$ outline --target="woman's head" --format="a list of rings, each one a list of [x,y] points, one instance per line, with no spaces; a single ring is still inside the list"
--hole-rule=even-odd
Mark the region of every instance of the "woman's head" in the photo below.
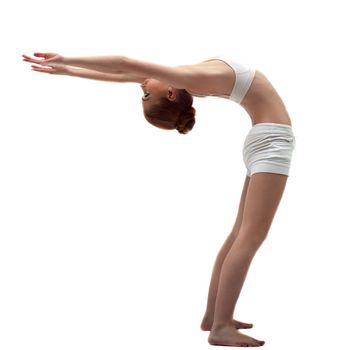
[[[148,122],[157,127],[168,130],[176,129],[180,134],[185,134],[191,130],[195,123],[195,110],[192,106],[193,100],[193,96],[183,89],[176,89],[173,87],[160,81],[153,79],[146,79],[141,86],[144,92],[144,96],[142,97],[142,101],[145,117]]]

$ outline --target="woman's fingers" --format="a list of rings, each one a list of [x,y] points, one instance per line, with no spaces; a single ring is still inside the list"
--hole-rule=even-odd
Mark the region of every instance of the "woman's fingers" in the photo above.
[[[40,57],[44,58],[45,62],[47,60],[52,60],[61,61],[62,58],[63,57],[56,53],[34,53],[35,58],[36,57]]]
[[[23,55],[23,61],[35,63],[40,64],[45,61],[43,60],[35,59],[26,55],[23,54],[22,57]]]
[[[53,67],[47,67],[49,68],[43,67],[41,67],[32,65],[31,68],[32,66],[32,70],[40,72],[48,73],[52,73],[53,69]]]
[[[57,56],[57,54],[49,53],[34,53],[35,58],[36,57],[40,57],[44,59],[36,59],[29,56],[23,54],[22,56],[24,57],[24,61],[27,61],[35,63],[42,63],[46,61],[47,61],[47,59],[53,58]]]
[[[43,58],[39,59],[28,56],[23,54],[23,61],[34,63],[41,65],[48,65],[48,63],[57,64],[63,64],[63,57],[55,53],[34,53],[34,56]]]
[[[50,53],[34,53],[34,56],[46,58],[44,59],[36,59],[24,54],[23,55],[23,61],[30,62],[38,65],[31,65],[32,70],[45,73],[68,75],[68,71],[67,67],[62,63],[62,56],[56,54]]]

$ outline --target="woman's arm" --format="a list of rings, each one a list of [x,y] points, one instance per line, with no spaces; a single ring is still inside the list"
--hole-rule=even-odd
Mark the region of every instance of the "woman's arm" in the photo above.
[[[23,55],[23,61],[34,63],[41,65],[50,66],[54,66],[58,65],[79,67],[101,72],[108,73],[127,73],[122,71],[120,67],[121,56],[106,56],[84,57],[65,57],[56,53],[38,53],[38,52],[33,55],[40,58],[33,58],[27,55]]]
[[[65,75],[84,78],[97,80],[117,82],[129,82],[142,83],[146,78],[130,74],[122,73],[104,73],[87,69],[78,68],[70,67],[63,65],[56,65],[50,64],[47,67],[43,66],[38,66],[32,65],[32,70],[45,73],[59,75]]]
[[[104,73],[88,69],[79,69],[70,67],[66,67],[68,72],[66,75],[83,78],[96,80],[116,82],[120,82],[124,83],[129,82],[141,83],[147,78],[140,77],[135,75],[124,73]]]
[[[121,68],[121,64],[122,56],[92,56],[90,57],[63,57],[63,64],[70,66],[79,67],[101,72],[112,73],[116,73],[125,72]]]
[[[121,73],[130,74],[134,76],[153,78],[170,84],[176,88],[185,89],[189,88],[195,84],[198,79],[198,75],[193,65],[172,67],[134,59],[123,56],[95,56],[91,57],[64,57],[63,62],[65,65],[90,69],[102,72],[115,73]]]
[[[105,73],[110,73],[114,74],[118,73],[131,74],[132,76],[152,78],[162,81],[175,87],[181,89],[188,89],[198,88],[199,85],[209,86],[210,79],[212,75],[209,69],[202,69],[196,65],[189,65],[173,67],[158,64],[134,59],[123,56],[105,56],[83,57],[64,57],[54,53],[35,53],[34,56],[44,58],[44,60],[36,59],[23,55],[25,61],[48,66],[64,65],[84,68]]]

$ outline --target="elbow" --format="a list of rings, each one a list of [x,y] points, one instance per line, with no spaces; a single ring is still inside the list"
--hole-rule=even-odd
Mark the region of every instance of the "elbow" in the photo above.
[[[126,69],[125,68],[127,64],[127,57],[118,55],[120,56],[117,56],[117,69],[116,73],[125,73]]]

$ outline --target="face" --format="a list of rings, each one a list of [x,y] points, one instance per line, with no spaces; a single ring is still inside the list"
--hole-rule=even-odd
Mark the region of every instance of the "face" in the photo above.
[[[173,87],[158,80],[154,79],[147,79],[140,85],[144,93],[142,97],[142,103],[144,111],[147,112],[148,108],[153,104],[158,103],[159,99],[166,96],[169,100],[174,101],[176,97],[176,91]]]
[[[165,97],[171,101],[175,101],[177,91],[173,87],[158,80],[149,78],[151,79],[145,79],[145,81],[140,85],[144,93],[142,97],[142,103],[144,111],[147,115],[148,109],[159,102],[160,98]],[[163,127],[156,126],[161,129],[170,130]]]

